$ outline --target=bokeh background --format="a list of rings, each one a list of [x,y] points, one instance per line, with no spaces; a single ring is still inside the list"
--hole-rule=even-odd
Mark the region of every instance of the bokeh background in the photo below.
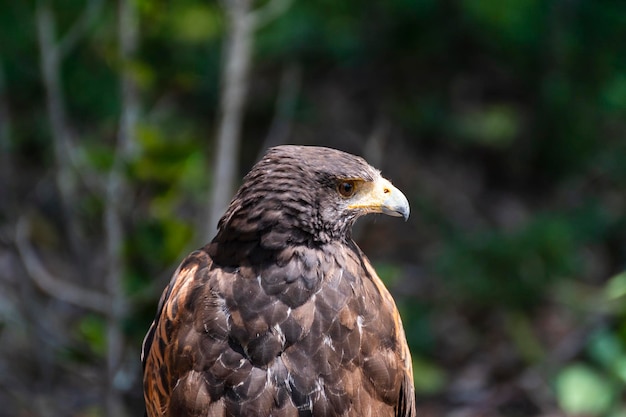
[[[0,1],[0,416],[137,416],[143,414],[139,355],[142,338],[153,317],[160,293],[180,259],[214,235],[216,217],[246,172],[268,146],[283,143],[327,145],[364,156],[407,194],[413,209],[408,223],[382,216],[361,220],[354,234],[397,299],[413,354],[419,414],[426,417],[626,416],[626,3],[616,0],[265,0],[116,0]]]

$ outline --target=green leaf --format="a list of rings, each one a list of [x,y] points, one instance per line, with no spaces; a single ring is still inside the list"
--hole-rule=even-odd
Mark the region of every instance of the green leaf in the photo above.
[[[605,287],[605,292],[606,296],[609,300],[613,300],[624,297],[626,294],[626,271],[625,271],[611,278],[607,283]]]
[[[606,107],[610,110],[619,111],[626,111],[626,75],[620,73],[606,83],[607,84],[602,94],[602,98]]]
[[[599,363],[603,365],[607,372],[618,377],[622,382],[626,382],[626,352],[623,345],[618,337],[607,330],[601,330],[594,335],[590,340],[588,349],[591,357]]]
[[[542,15],[542,2],[535,0],[465,0],[460,3],[466,14],[487,34],[496,41],[505,42],[509,44],[527,44],[535,41],[538,37],[536,26]]]
[[[514,312],[506,312],[505,315],[507,323],[506,329],[523,359],[530,363],[536,363],[545,357],[545,352],[534,332],[529,319],[525,315]]]
[[[174,10],[172,17],[172,28],[173,36],[180,41],[188,43],[205,43],[206,41],[214,39],[220,36],[223,29],[222,14],[218,7],[213,5],[212,6],[201,4],[195,4]]]
[[[610,332],[606,330],[597,332],[590,340],[589,349],[591,357],[604,365],[613,365],[618,359],[624,355],[624,351],[618,339]]]
[[[414,356],[412,360],[413,367],[414,381],[415,389],[417,393],[432,395],[442,391],[446,384],[447,380],[445,371],[433,363]]]
[[[556,388],[557,398],[560,406],[565,413],[570,416],[584,415],[587,416],[598,416],[607,413],[610,409],[614,400],[615,394],[615,388],[606,376],[600,373],[586,365],[579,363],[565,367],[558,375],[556,381]]]
[[[393,286],[393,285],[402,275],[400,267],[391,263],[383,262],[377,262],[375,265],[375,269],[377,273],[383,282],[389,287]]]
[[[500,105],[492,105],[485,108],[476,109],[464,112],[457,116],[457,128],[461,136],[466,140],[494,148],[505,148],[509,146],[518,135],[520,130],[521,122],[519,114],[512,106],[502,104]]]
[[[103,319],[94,315],[87,315],[79,322],[77,331],[81,338],[86,341],[93,352],[101,356],[104,356],[106,349],[105,324]]]

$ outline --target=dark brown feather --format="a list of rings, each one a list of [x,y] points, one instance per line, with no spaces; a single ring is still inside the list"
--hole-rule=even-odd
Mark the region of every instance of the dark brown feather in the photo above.
[[[336,179],[347,178],[373,182],[380,174],[361,159],[338,151],[322,148],[285,146],[272,149],[252,170],[221,221],[217,237],[204,248],[189,255],[177,270],[160,301],[156,318],[144,340],[142,359],[144,366],[144,393],[148,416],[415,416],[415,407],[410,356],[399,316],[393,300],[364,255],[349,237],[350,229],[359,213],[341,211],[335,187]]]

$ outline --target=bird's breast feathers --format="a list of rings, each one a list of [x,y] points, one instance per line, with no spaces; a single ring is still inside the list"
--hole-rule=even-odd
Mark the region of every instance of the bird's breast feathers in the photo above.
[[[296,415],[303,410],[318,415],[396,415],[402,390],[409,392],[403,395],[412,399],[410,360],[397,310],[391,297],[363,255],[340,246],[328,246],[321,248],[293,248],[283,261],[260,268],[247,267],[223,268],[213,263],[205,251],[197,251],[185,260],[164,292],[159,315],[153,324],[152,340],[146,340],[144,387],[149,416],[185,416],[206,415],[211,410],[219,415]]]

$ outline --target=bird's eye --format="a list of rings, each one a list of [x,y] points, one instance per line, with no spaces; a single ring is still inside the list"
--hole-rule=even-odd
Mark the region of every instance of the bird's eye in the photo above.
[[[338,192],[344,197],[350,197],[354,194],[356,190],[355,183],[354,181],[341,181],[338,185]]]

